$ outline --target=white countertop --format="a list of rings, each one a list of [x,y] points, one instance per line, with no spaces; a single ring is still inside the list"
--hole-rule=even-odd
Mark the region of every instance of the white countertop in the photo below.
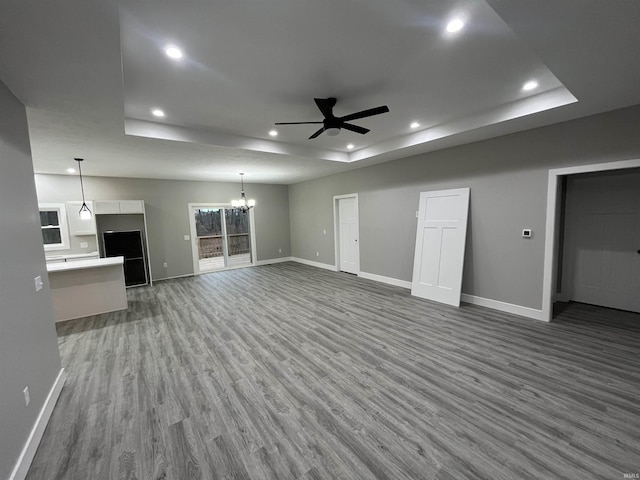
[[[124,262],[124,256],[117,256],[119,257],[100,258],[96,259],[78,260],[72,262],[54,263],[47,264],[47,271],[51,273],[52,272],[68,271],[85,269],[98,268],[117,265],[122,265]]]
[[[95,251],[93,252],[84,253],[78,254],[60,254],[46,255],[46,261],[55,260],[79,259],[86,257],[99,257],[99,251]]]

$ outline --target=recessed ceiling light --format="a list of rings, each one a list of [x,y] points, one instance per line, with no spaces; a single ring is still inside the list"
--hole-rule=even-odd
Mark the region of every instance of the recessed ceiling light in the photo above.
[[[354,147],[354,145],[352,144],[348,144],[347,147],[348,150],[352,150]]]
[[[67,168],[66,171],[67,173],[72,174],[76,172],[77,171],[73,168]]]
[[[523,85],[522,90],[526,91],[530,91],[535,89],[539,86],[538,82],[534,80],[529,80],[531,81],[528,81]]]
[[[449,33],[454,33],[459,31],[463,28],[465,24],[463,20],[459,18],[454,18],[447,23],[446,30]]]
[[[419,127],[421,125],[417,122],[413,122],[410,124],[410,128],[415,129]]]
[[[183,53],[181,49],[173,45],[169,45],[164,50],[166,55],[171,58],[177,60],[182,58],[183,57]]]
[[[269,131],[269,135],[273,137],[277,136],[278,134],[277,130],[273,129]]]
[[[155,116],[158,117],[165,117],[165,114],[163,110],[159,109],[153,109],[151,113]]]

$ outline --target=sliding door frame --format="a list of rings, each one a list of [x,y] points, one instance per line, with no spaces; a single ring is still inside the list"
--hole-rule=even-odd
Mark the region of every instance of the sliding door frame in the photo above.
[[[193,213],[193,208],[207,208],[230,209],[235,208],[229,203],[210,203],[198,202],[198,203],[188,203],[188,217],[190,232],[190,238],[192,257],[193,273],[195,275],[255,266],[257,264],[256,253],[255,221],[253,208],[248,211],[249,217],[249,231],[250,243],[251,263],[247,265],[233,266],[226,266],[220,269],[207,271],[200,271],[199,263],[198,240]],[[222,228],[223,234],[223,241],[226,246],[227,242],[226,226],[223,222]],[[228,257],[228,246],[224,251],[225,263],[228,264],[227,255]]]

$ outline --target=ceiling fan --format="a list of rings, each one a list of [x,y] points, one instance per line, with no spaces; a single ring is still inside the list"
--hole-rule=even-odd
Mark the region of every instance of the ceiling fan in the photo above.
[[[336,117],[333,113],[333,107],[336,105],[337,99],[333,97],[324,99],[322,98],[313,98],[316,104],[324,117],[324,121],[302,122],[276,122],[275,125],[312,124],[324,124],[321,128],[309,137],[310,140],[317,137],[325,131],[327,135],[332,136],[338,135],[341,129],[345,129],[351,131],[361,134],[369,133],[369,129],[348,123],[348,121],[359,119],[389,112],[387,105],[365,110],[340,117]]]

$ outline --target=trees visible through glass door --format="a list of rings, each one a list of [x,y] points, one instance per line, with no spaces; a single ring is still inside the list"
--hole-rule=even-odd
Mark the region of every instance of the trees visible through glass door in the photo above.
[[[197,243],[199,267],[199,271],[205,271],[223,268],[226,266],[225,255],[225,250],[222,219],[223,215],[223,209],[217,208],[194,208],[194,212],[197,239]]]
[[[249,230],[249,213],[240,209],[225,209],[227,246],[228,250],[228,266],[235,266],[251,264],[250,231]]]

